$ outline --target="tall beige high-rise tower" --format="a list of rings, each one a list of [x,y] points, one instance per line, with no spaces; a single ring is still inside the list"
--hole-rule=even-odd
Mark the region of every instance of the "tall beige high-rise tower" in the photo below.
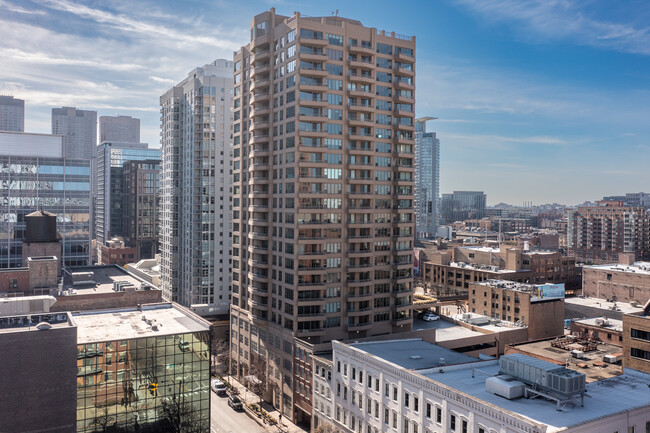
[[[358,338],[412,329],[413,188],[415,39],[364,27],[359,21],[333,16],[326,17],[280,16],[272,9],[254,17],[251,24],[251,42],[234,54],[233,219],[233,297],[231,309],[231,371],[242,378],[263,363],[270,383],[266,397],[297,421],[306,420],[310,411],[309,353],[325,347],[334,339]]]

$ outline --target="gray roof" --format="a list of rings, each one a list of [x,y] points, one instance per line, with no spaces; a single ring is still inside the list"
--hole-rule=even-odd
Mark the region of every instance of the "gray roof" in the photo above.
[[[477,361],[477,359],[442,347],[419,339],[406,339],[402,340],[394,340],[374,342],[353,343],[351,346],[407,369],[417,370],[441,366],[441,358],[445,365],[468,363]]]

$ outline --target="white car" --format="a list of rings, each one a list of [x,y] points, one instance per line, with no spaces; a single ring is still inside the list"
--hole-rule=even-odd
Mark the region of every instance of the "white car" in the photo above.
[[[425,313],[422,318],[423,320],[428,322],[433,321],[439,320],[439,316],[436,315],[430,312],[426,313]]]
[[[212,387],[213,391],[217,393],[217,395],[225,395],[226,393],[226,387],[224,383],[217,379],[212,379]]]

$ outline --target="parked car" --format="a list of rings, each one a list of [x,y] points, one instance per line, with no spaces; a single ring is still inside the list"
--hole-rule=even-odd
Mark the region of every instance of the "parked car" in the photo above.
[[[212,390],[218,394],[216,395],[225,395],[226,393],[226,387],[224,383],[217,379],[212,379]]]
[[[178,342],[178,346],[179,348],[182,352],[186,352],[190,350],[190,347],[188,342],[182,339]]]
[[[422,318],[425,321],[434,321],[439,320],[439,316],[436,315],[430,312],[428,312],[424,314]]]
[[[231,395],[228,399],[228,405],[232,408],[237,411],[239,411],[243,410],[243,408],[242,401],[237,396]]]

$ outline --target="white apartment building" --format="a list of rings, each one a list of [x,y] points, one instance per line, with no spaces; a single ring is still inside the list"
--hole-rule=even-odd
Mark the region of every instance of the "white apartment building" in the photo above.
[[[201,67],[192,70],[186,78],[161,96],[161,137],[162,155],[161,190],[161,267],[163,296],[188,307],[202,315],[228,314],[230,301],[231,263],[231,211],[232,87],[233,62],[220,59]]]
[[[512,433],[516,432],[535,433],[565,432],[584,433],[645,432],[650,428],[650,375],[632,370],[622,375],[584,385],[583,375],[560,366],[523,355],[507,355],[499,360],[478,360],[417,339],[346,344],[337,341],[333,342],[331,381],[322,378],[322,360],[315,358],[314,380],[314,423],[330,423],[341,432],[372,433],[384,432],[405,433]],[[564,376],[581,387],[582,402],[578,391],[568,398],[539,386],[529,386],[516,377],[503,376],[501,372],[509,367],[509,362],[533,365],[528,371],[544,371],[544,376]],[[514,390],[533,398],[518,397]],[[492,384],[496,384],[500,395],[496,395]],[[327,400],[328,388],[333,398]]]
[[[62,135],[65,137],[64,146],[64,158],[76,158],[92,160],[96,157],[97,135],[97,111],[80,110],[72,107],[52,108],[52,122],[51,127],[53,135]]]
[[[0,131],[24,132],[24,122],[25,100],[17,99],[12,96],[0,95]]]
[[[107,141],[129,143],[140,143],[140,119],[127,116],[117,115],[119,116],[99,116],[99,142],[101,143]]]

